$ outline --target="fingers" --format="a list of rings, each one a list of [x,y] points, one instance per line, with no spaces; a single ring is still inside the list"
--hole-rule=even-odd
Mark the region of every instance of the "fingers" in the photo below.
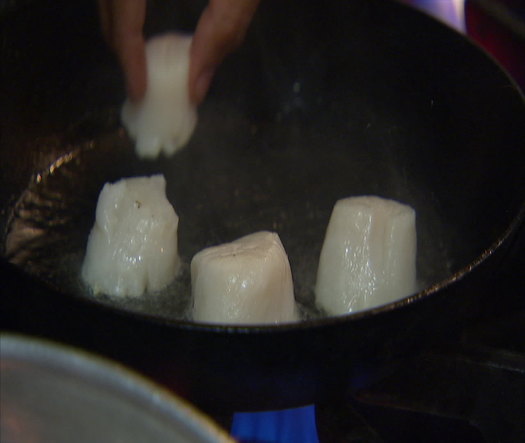
[[[244,39],[245,34],[259,3],[259,0],[210,0],[199,21],[194,36],[192,45],[189,78],[190,100],[197,105],[204,99],[216,69],[226,55],[238,47]],[[146,0],[98,0],[102,31],[106,39],[118,56],[125,75],[128,97],[133,101],[140,101],[144,96],[147,85],[147,76],[144,38],[142,33],[146,12]]]
[[[146,11],[146,0],[98,0],[102,31],[108,43],[116,52],[124,72],[128,97],[133,101],[138,101],[142,99],[145,93],[147,84],[147,78],[145,54],[145,44],[142,29],[144,24]]]
[[[199,21],[193,38],[190,67],[189,80],[190,100],[197,105],[204,99],[216,69],[226,55],[238,47],[243,40],[246,32],[259,3],[259,0],[210,0]]]

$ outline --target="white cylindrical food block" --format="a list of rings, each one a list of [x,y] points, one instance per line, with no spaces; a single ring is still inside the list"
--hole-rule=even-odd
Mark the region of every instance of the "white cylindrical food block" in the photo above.
[[[189,140],[196,125],[197,117],[196,107],[190,102],[188,83],[190,56],[191,36],[171,33],[150,39],[146,45],[147,81],[147,90],[143,101],[139,103],[132,103],[129,99],[125,102],[121,115],[123,123],[131,137],[136,141],[136,152],[141,158],[154,159],[162,152],[167,156],[171,155],[186,144]]]
[[[372,196],[346,198],[338,201],[334,207],[327,230],[320,257],[316,286],[316,303],[330,314],[344,314],[382,305],[411,294],[416,291],[416,250],[417,246],[415,216],[415,212],[411,207],[395,201]]]
[[[166,197],[165,190],[166,183],[162,174],[149,177],[142,177],[123,179],[113,184],[106,183],[99,196],[96,212],[96,221],[89,236],[86,253],[82,269],[82,278],[95,292],[115,296],[137,296],[162,289],[174,280],[180,267],[177,238],[178,216]]]
[[[295,321],[297,317],[293,288],[292,275],[287,255],[277,233],[262,231],[241,238],[233,242],[205,249],[195,255],[191,264],[192,293],[194,302],[193,319],[198,322],[249,324],[272,323]]]

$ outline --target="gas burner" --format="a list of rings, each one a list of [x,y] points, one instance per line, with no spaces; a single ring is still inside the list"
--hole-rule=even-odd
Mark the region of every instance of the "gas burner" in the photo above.
[[[440,442],[445,441],[482,443],[522,441],[525,434],[525,351],[525,309],[491,319],[479,321],[466,330],[460,343],[446,345],[425,351],[418,355],[399,363],[391,373],[373,386],[361,390],[343,401],[319,404],[291,410],[234,415],[231,434],[243,442],[387,442],[410,441]]]

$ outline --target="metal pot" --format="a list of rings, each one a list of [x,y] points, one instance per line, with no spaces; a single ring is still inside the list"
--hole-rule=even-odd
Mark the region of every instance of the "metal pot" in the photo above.
[[[19,335],[3,334],[0,338],[1,352],[0,365],[2,377],[0,403],[2,410],[0,425],[2,440],[11,443],[37,441],[53,443],[107,441],[143,442],[148,441],[173,441],[203,443],[234,442],[225,431],[186,402],[122,366],[88,353],[56,343]]]

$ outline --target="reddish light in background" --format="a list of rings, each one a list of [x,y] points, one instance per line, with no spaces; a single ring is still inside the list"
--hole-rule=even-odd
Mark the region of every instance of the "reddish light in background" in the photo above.
[[[465,6],[466,26],[467,34],[499,61],[514,78],[525,92],[525,2],[521,0],[503,0],[487,2],[483,1],[467,1]],[[492,4],[499,8],[495,10],[488,9]]]
[[[495,58],[513,77],[523,90],[525,90],[525,0],[400,0],[442,21],[459,31],[465,33]]]

